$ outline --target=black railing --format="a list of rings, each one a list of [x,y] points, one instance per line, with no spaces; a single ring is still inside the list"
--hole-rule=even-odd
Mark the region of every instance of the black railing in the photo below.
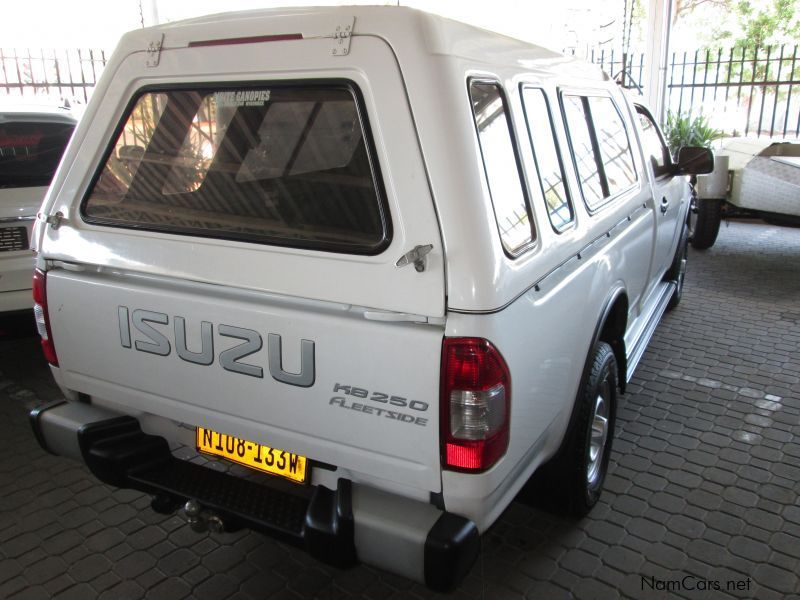
[[[42,95],[61,98],[73,102],[86,103],[107,61],[105,50],[91,49],[49,50],[39,49],[0,49],[0,94],[21,96]]]
[[[689,111],[698,106],[707,113],[714,113],[716,121],[727,116],[732,125],[719,127],[736,135],[752,134],[771,137],[800,137],[800,57],[797,46],[773,46],[775,47],[695,51],[692,56],[685,52],[679,57],[673,55],[669,85],[671,109],[683,113],[688,103]],[[680,81],[676,75],[680,68]]]
[[[601,50],[591,50],[588,60],[599,65],[620,84],[627,88],[641,91],[644,89],[645,63],[643,53],[623,53],[618,51],[601,49]]]
[[[800,137],[800,46],[783,45],[764,48],[745,48],[672,52],[667,69],[666,109],[678,113],[705,114],[714,126],[729,135],[754,135],[772,137]],[[95,49],[49,50],[37,49],[17,50],[0,49],[0,95],[48,95],[85,103],[107,61],[106,51]],[[625,87],[643,90],[646,71],[643,53],[623,53],[613,50],[591,51],[589,59],[598,64]]]
[[[706,115],[713,126],[732,136],[749,135],[800,138],[800,46],[783,45],[763,48],[746,48],[686,51],[672,53],[667,69],[666,109],[679,114]],[[644,54],[637,53],[626,56],[624,61],[620,52],[592,52],[589,58],[620,81],[620,72],[625,72],[624,86],[631,88],[643,88]]]

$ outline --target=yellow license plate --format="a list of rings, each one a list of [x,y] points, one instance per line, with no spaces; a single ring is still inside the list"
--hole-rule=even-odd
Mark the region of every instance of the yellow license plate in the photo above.
[[[233,462],[264,472],[286,478],[298,483],[306,482],[307,458],[303,456],[220,433],[201,427],[197,427],[197,448],[200,452],[222,457]]]

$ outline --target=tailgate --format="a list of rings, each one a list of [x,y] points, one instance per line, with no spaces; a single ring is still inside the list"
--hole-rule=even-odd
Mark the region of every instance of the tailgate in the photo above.
[[[430,325],[372,321],[360,310],[344,305],[295,301],[261,294],[225,291],[211,286],[117,274],[81,273],[58,269],[48,271],[47,290],[53,337],[60,362],[61,382],[69,388],[124,405],[132,413],[142,412],[165,416],[192,427],[200,426],[289,451],[348,470],[426,490],[439,490],[438,401],[441,328]]]

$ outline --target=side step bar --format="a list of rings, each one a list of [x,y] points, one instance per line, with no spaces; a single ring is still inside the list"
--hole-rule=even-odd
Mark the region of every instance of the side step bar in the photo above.
[[[648,306],[649,312],[647,319],[639,331],[633,332],[634,340],[625,340],[626,347],[630,349],[628,353],[626,382],[630,382],[636,369],[644,354],[651,339],[654,334],[662,316],[666,310],[670,299],[676,287],[676,281],[662,282],[658,295]]]

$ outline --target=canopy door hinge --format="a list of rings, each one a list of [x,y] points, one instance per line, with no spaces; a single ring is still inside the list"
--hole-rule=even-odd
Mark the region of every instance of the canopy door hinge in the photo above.
[[[64,215],[60,210],[54,214],[45,216],[43,220],[47,224],[51,226],[53,230],[57,230],[65,219]]]
[[[164,34],[161,35],[150,41],[146,50],[146,67],[158,67],[160,60],[160,56],[163,46]]]
[[[334,41],[331,52],[333,56],[345,56],[349,54],[352,34],[354,29],[355,17],[350,18],[342,21],[335,29],[332,36]]]

